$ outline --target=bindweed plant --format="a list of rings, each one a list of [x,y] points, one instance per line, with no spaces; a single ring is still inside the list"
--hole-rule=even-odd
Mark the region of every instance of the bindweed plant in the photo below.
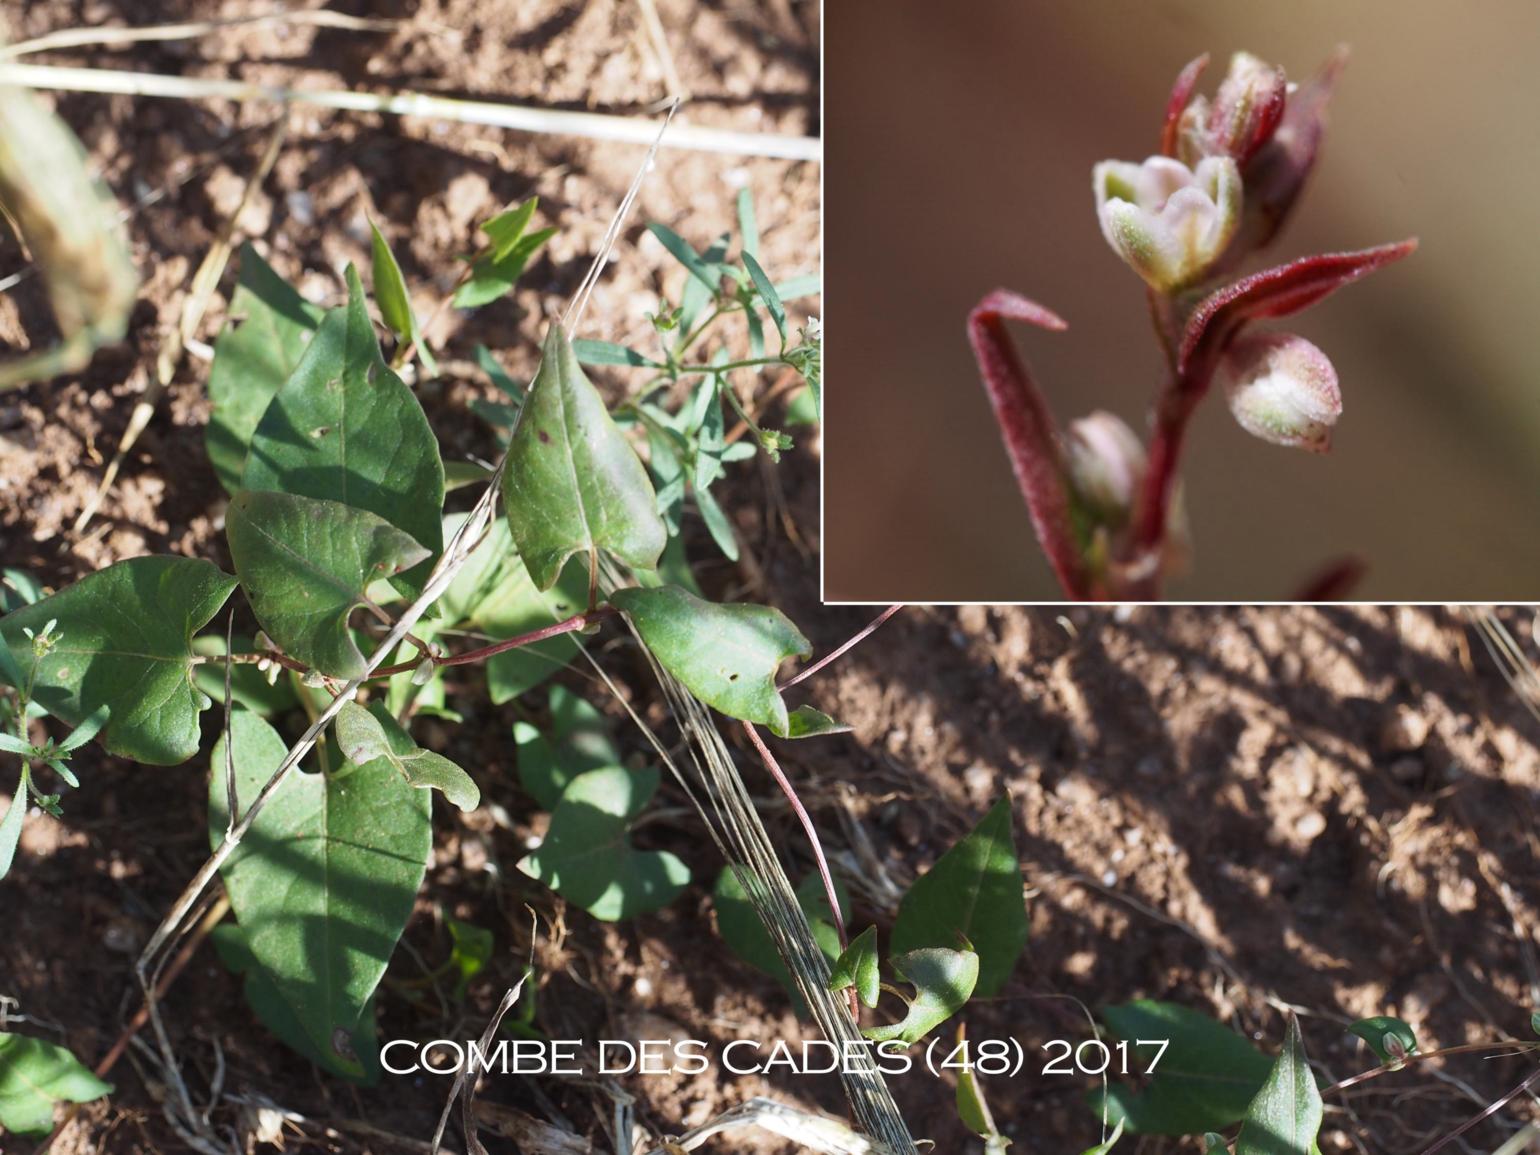
[[[1254,323],[1295,314],[1339,288],[1413,252],[1415,239],[1358,251],[1310,256],[1241,276],[1242,264],[1271,245],[1294,209],[1316,161],[1325,127],[1328,102],[1346,57],[1340,49],[1317,77],[1302,85],[1289,84],[1282,69],[1247,53],[1237,53],[1212,99],[1194,93],[1209,58],[1201,56],[1181,70],[1167,103],[1158,154],[1140,162],[1105,161],[1092,173],[1096,211],[1106,243],[1143,280],[1167,377],[1155,396],[1147,440],[1117,415],[1099,410],[1060,429],[1005,327],[1012,320],[1059,332],[1067,326],[1052,310],[1004,288],[986,295],[968,317],[970,340],[1039,542],[1068,598],[1158,599],[1167,577],[1184,566],[1189,536],[1181,499],[1180,468],[1189,421],[1201,401],[1218,385],[1242,429],[1269,443],[1318,453],[1327,451],[1343,405],[1336,373],[1325,353],[1299,335],[1256,328]],[[1338,564],[1309,596],[1340,594],[1354,567]]]
[[[333,1074],[366,1082],[379,1074],[375,994],[413,908],[432,850],[432,794],[464,812],[482,804],[478,776],[417,741],[412,723],[427,715],[452,723],[445,676],[479,665],[494,703],[519,700],[583,652],[583,639],[626,620],[655,662],[711,708],[786,740],[840,729],[817,710],[787,707],[775,675],[786,658],[811,656],[811,645],[782,613],[766,606],[709,602],[676,554],[690,496],[724,551],[736,551],[729,523],[707,493],[731,461],[724,418],[734,412],[752,434],[747,451],[778,455],[791,441],[761,425],[729,375],[776,367],[816,390],[818,341],[790,334],[785,300],[817,290],[816,277],[774,284],[760,265],[751,201],[739,200],[742,237],[735,263],[727,263],[725,239],[698,255],[679,235],[654,227],[689,279],[679,305],[659,307],[660,354],[624,360],[656,371],[617,421],[580,363],[621,347],[572,343],[562,320],[548,325],[538,372],[526,387],[513,382],[484,350],[480,360],[504,391],[505,459],[495,468],[449,468],[410,380],[439,372],[398,263],[379,229],[372,232],[372,301],[389,336],[383,348],[361,274],[347,267],[344,300],[325,310],[305,300],[248,245],[210,373],[209,459],[230,496],[224,521],[233,575],[204,559],[158,555],[122,560],[49,595],[8,579],[0,628],[1,750],[21,761],[13,799],[0,822],[0,875],[11,867],[30,804],[58,815],[62,791],[81,785],[68,761],[87,742],[150,767],[183,764],[206,747],[202,713],[223,698],[227,714],[209,753],[209,866],[222,879],[234,920],[213,937],[256,1013],[276,1035]],[[669,902],[690,878],[678,857],[632,845],[628,831],[660,783],[658,769],[625,764],[592,705],[558,685],[547,693],[548,727],[516,726],[520,782],[551,815],[547,837],[518,867],[603,921],[629,917]],[[452,307],[479,308],[509,293],[554,230],[537,227],[533,199],[490,218],[452,296]],[[732,361],[722,340],[702,365],[691,361],[718,317],[745,317],[749,358]],[[475,511],[445,513],[447,489],[478,476],[492,485]],[[238,590],[256,629],[208,628]],[[472,928],[460,928],[450,963],[465,976],[475,971]],[[3,1124],[29,1129],[40,1116],[33,1104]],[[40,737],[48,717],[66,728],[58,739]],[[667,403],[656,395],[676,384],[690,389]],[[779,345],[767,352],[766,317]]]

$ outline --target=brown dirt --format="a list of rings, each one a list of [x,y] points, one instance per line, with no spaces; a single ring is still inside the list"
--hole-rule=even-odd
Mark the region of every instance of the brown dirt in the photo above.
[[[1300,1008],[1309,1052],[1338,1078],[1371,1065],[1340,1028],[1351,1018],[1384,1011],[1411,1019],[1427,1047],[1524,1034],[1535,995],[1537,726],[1453,613],[1421,609],[1041,611],[912,608],[809,688],[812,702],[856,726],[852,736],[786,748],[785,760],[856,898],[855,925],[892,920],[893,897],[1005,789],[1013,794],[1033,925],[1028,955],[1002,997],[967,1011],[970,1037],[1085,1038],[1081,1004],[1164,997],[1216,1014],[1275,1046],[1285,1004]],[[738,962],[712,932],[707,886],[720,866],[679,792],[666,787],[640,841],[679,852],[698,879],[682,900],[656,915],[609,927],[571,910],[512,868],[544,818],[513,777],[507,729],[521,709],[489,707],[473,674],[455,688],[465,725],[425,724],[422,740],[473,769],[488,803],[472,816],[439,812],[435,863],[379,1000],[386,1037],[461,1038],[477,1033],[528,951],[528,903],[561,932],[539,944],[539,1024],[553,1036],[777,1039],[802,1033],[779,989]],[[215,155],[228,127],[263,124],[262,111],[73,96],[60,102],[121,196],[194,173],[171,198],[134,216],[135,248],[148,282],[128,344],[103,354],[83,381],[29,388],[0,405],[0,546],[7,564],[32,567],[54,585],[146,550],[223,556],[219,489],[202,451],[204,366],[187,366],[85,539],[67,530],[122,429],[185,282],[256,155],[253,136]],[[306,120],[244,223],[307,291],[335,294],[339,261],[364,259],[364,213],[386,222],[411,280],[428,302],[448,287],[478,217],[533,191],[563,230],[513,302],[434,333],[456,358],[486,340],[516,375],[530,371],[540,319],[566,301],[636,152],[361,117]],[[133,1010],[132,958],[205,854],[203,764],[161,771],[92,757],[62,822],[31,821],[15,873],[1,887],[0,987],[40,1031],[94,1062]],[[197,46],[136,47],[135,66],[348,84],[393,84],[630,111],[657,97],[661,84],[631,4],[448,0],[409,8],[408,25],[382,42],[328,33],[241,33]],[[420,1142],[430,1134],[445,1090],[442,1080],[392,1079],[364,1090],[319,1075],[255,1023],[233,978],[205,948],[171,990],[167,1023],[194,1093],[206,1092],[218,1052],[227,1068],[217,1125],[243,1127],[242,1102],[270,1102],[310,1120],[288,1128],[288,1148],[391,1152],[402,1144],[356,1130],[359,1122]],[[818,18],[809,5],[659,2],[700,122],[816,133]],[[815,566],[786,539],[771,496],[780,489],[799,532],[817,547],[817,442],[791,453],[776,475],[743,469],[729,493],[754,564],[706,570],[713,588],[777,602],[825,649],[859,627],[868,611],[819,607]],[[700,242],[728,226],[736,184],[754,187],[771,267],[801,271],[817,243],[817,170],[673,154],[649,180],[636,219],[669,221]],[[1519,1081],[1523,1060],[1451,1059],[1458,1084],[1410,1071],[1333,1100],[1322,1150],[1413,1151]],[[841,1112],[832,1081],[717,1077],[623,1079],[645,1125],[679,1132],[756,1093]],[[1031,1075],[988,1087],[997,1116],[1021,1150],[1074,1151],[1095,1142],[1097,1125],[1080,1101],[1092,1081]],[[56,1151],[184,1151],[162,1117],[150,1070],[125,1059],[113,1073],[116,1095],[83,1111]],[[589,313],[596,335],[621,339],[644,328],[665,262],[633,227]],[[483,1097],[542,1115],[555,1109],[603,1149],[608,1102],[593,1086],[512,1078],[489,1081]],[[443,914],[493,929],[498,956],[461,1004],[423,977],[449,954]],[[207,15],[208,5],[144,3],[30,5],[14,36],[69,25]],[[491,439],[463,406],[487,387],[453,370],[424,397],[449,453],[489,454]],[[894,1085],[913,1130],[948,1151],[969,1150],[946,1087],[915,1074]],[[757,773],[750,781],[795,877],[808,865],[793,822]],[[0,338],[41,331],[37,300],[26,291],[0,299]],[[1524,1105],[1469,1133],[1471,1150],[1492,1150]],[[635,660],[612,650],[614,674],[643,694]],[[715,1150],[782,1149],[735,1137]],[[1531,644],[1527,617],[1509,622]]]

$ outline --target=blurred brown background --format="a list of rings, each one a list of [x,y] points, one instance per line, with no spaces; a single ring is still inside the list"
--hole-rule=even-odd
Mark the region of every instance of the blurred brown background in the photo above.
[[[965,340],[965,314],[986,290],[1004,285],[1044,302],[1071,324],[1064,335],[1017,329],[1022,348],[1062,422],[1096,408],[1111,409],[1140,430],[1162,371],[1139,282],[1102,241],[1094,214],[1090,169],[1101,158],[1140,160],[1155,151],[1169,85],[1183,63],[1205,50],[1214,58],[1200,91],[1211,92],[1234,50],[1249,49],[1305,80],[1339,41],[1352,46],[1313,183],[1264,263],[1420,235],[1420,252],[1279,326],[1307,335],[1333,358],[1345,406],[1331,454],[1321,457],[1262,444],[1239,430],[1216,392],[1196,417],[1183,472],[1196,549],[1194,571],[1167,590],[1170,597],[1235,601],[1285,598],[1332,556],[1358,551],[1372,566],[1354,596],[1375,600],[1531,600],[1540,595],[1540,540],[1532,507],[1540,482],[1540,127],[1540,4],[1519,0],[1470,4],[1398,1],[1286,3],[980,0],[943,10],[919,0],[837,0],[826,10],[826,299],[830,390],[826,398],[824,593],[829,600],[1043,600],[1060,596],[1034,537]]]

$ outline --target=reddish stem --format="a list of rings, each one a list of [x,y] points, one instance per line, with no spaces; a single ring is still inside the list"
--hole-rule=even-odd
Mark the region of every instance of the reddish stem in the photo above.
[[[1300,602],[1323,602],[1338,601],[1348,597],[1367,572],[1368,566],[1364,559],[1354,554],[1335,560],[1315,573],[1289,600]]]
[[[573,616],[559,622],[483,647],[460,654],[442,657],[430,654],[425,657],[439,667],[471,664],[485,660],[497,654],[533,644],[582,629],[616,615],[617,611],[611,606],[605,605]],[[371,677],[380,678],[416,669],[424,659],[419,658],[378,669]]]
[[[890,606],[868,625],[837,648],[794,676],[777,686],[777,691],[783,691],[803,681],[840,657],[873,633],[900,610],[905,607],[901,603]]]
[[[765,767],[779,786],[809,839],[831,912],[842,952],[848,948],[848,939],[844,920],[830,869],[814,824],[786,775],[752,723],[744,721],[743,726]],[[848,996],[853,1017],[859,1019],[859,1007],[856,990],[852,989]]]

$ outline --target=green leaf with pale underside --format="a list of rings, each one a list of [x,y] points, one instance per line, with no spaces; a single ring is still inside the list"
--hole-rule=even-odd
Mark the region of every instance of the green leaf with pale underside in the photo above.
[[[689,870],[676,856],[664,851],[641,851],[631,845],[628,826],[657,789],[659,774],[655,768],[632,771],[618,766],[584,772],[569,783],[551,817],[545,840],[538,849],[517,863],[520,871],[545,883],[598,919],[612,922],[656,909],[672,901],[689,881]]]
[[[966,940],[979,955],[978,992],[985,997],[998,993],[1016,964],[1028,938],[1028,923],[1020,867],[1015,848],[1010,798],[999,800],[972,831],[938,859],[934,866],[917,880],[903,898],[892,934],[891,949],[899,953],[921,947],[957,947]]]
[[[518,426],[510,442],[502,488],[504,508],[516,547],[538,589],[551,588],[568,559],[577,553],[595,557],[601,548],[633,568],[654,569],[668,537],[656,508],[656,496],[642,462],[610,416],[601,397],[584,374],[561,327],[553,323],[546,339],[541,366],[530,387]]]
[[[216,341],[207,385],[212,408],[206,431],[206,451],[222,485],[232,494],[239,489],[250,440],[274,395],[292,375],[323,316],[323,310],[306,301],[262,259],[248,243],[239,252],[239,280],[229,307],[229,320]]]
[[[223,606],[237,581],[205,560],[152,555],[120,562],[86,577],[46,599],[19,609],[0,620],[0,634],[22,672],[34,675],[33,700],[51,714],[74,726],[106,706],[109,719],[96,738],[110,753],[156,765],[178,764],[196,753],[200,737],[198,716],[211,702],[193,683],[192,638]],[[50,620],[56,620],[51,648],[38,659],[24,629],[40,634]]]
[[[330,775],[294,772],[273,795],[220,872],[248,949],[303,1030],[308,1052],[330,1068],[360,1079],[368,1072],[368,1057],[357,1054],[357,1029],[411,912],[431,848],[429,793],[412,788],[386,759],[361,766],[347,764]],[[242,709],[231,716],[231,739],[239,806],[248,807],[285,757],[287,744],[263,719]],[[224,773],[225,739],[221,736],[213,751],[209,812],[210,845],[218,846],[229,822]]]
[[[386,713],[377,714],[353,701],[343,705],[334,722],[334,731],[339,748],[348,760],[363,768],[379,759],[385,760],[415,788],[440,790],[450,802],[463,811],[475,810],[480,800],[479,788],[463,769],[441,755],[418,747],[404,730]]]
[[[34,1037],[11,1033],[0,1033],[0,1130],[19,1135],[45,1134],[53,1128],[54,1104],[60,1101],[84,1103],[110,1093],[114,1088],[93,1074],[66,1048]]]
[[[373,514],[338,503],[281,493],[241,492],[231,500],[225,521],[231,555],[256,617],[273,641],[292,657],[332,677],[349,679],[363,674],[366,662],[348,628],[351,613],[366,602],[366,591],[373,582],[399,574],[425,557],[428,552],[408,535]]]
[[[865,1038],[875,1041],[900,1040],[907,1044],[915,1043],[959,1010],[973,993],[978,976],[979,958],[972,950],[955,950],[940,948],[926,948],[891,957],[890,964],[897,975],[914,986],[915,992],[904,1019],[897,1023],[863,1029]]]
[[[1323,1116],[1323,1104],[1315,1078],[1308,1064],[1296,1016],[1290,1015],[1283,1047],[1261,1088],[1249,1106],[1236,1145],[1236,1155],[1313,1155]]]
[[[245,490],[278,492],[337,502],[372,513],[410,536],[428,551],[423,561],[393,583],[404,593],[416,593],[441,548],[444,473],[437,443],[417,398],[382,359],[358,274],[348,268],[349,304],[328,312],[298,367],[272,400],[253,436],[241,484]]]
[[[830,991],[837,992],[853,986],[861,1002],[870,1007],[876,1007],[880,992],[880,977],[877,928],[871,925],[853,940],[840,955],[831,969],[828,985]]]
[[[775,683],[776,670],[785,658],[811,655],[811,644],[785,616],[771,607],[746,604],[718,604],[705,601],[674,586],[652,589],[632,588],[616,591],[609,600],[630,617],[644,643],[660,663],[702,701],[729,716],[765,725],[782,738],[789,733],[788,712]]]

